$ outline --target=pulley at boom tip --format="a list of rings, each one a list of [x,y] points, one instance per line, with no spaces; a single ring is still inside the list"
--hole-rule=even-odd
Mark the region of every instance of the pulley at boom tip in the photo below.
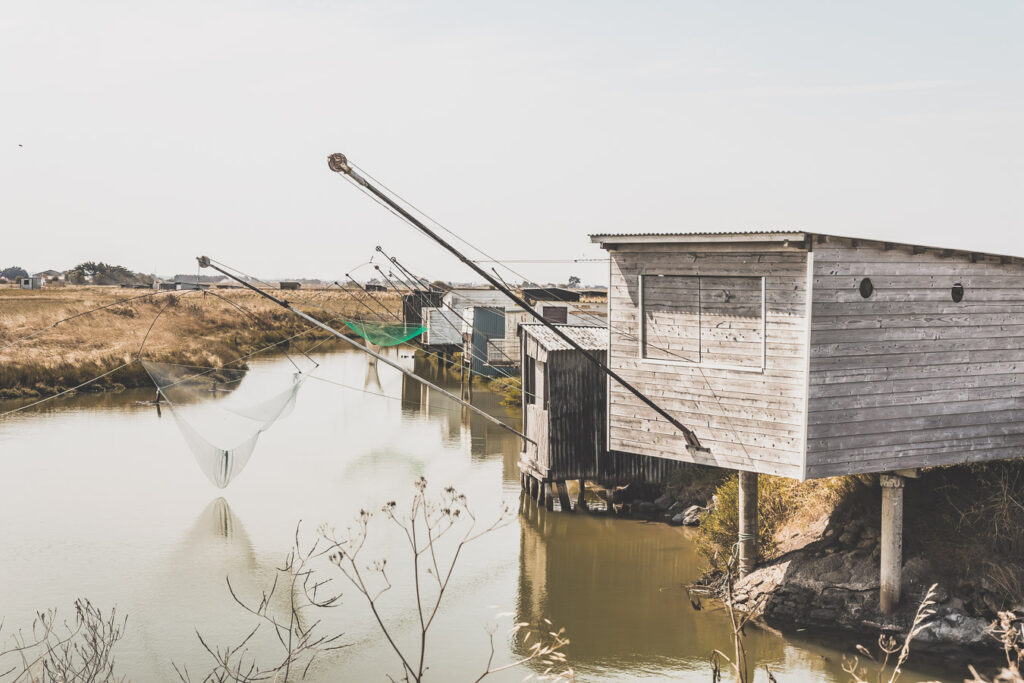
[[[330,170],[339,173],[351,174],[352,170],[345,155],[341,153],[333,153],[328,156],[328,163]]]

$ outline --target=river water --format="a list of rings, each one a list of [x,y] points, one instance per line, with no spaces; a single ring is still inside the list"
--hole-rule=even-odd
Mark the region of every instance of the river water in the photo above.
[[[262,435],[247,469],[222,491],[202,475],[171,416],[135,402],[152,398],[152,390],[58,399],[0,420],[0,520],[0,616],[4,646],[15,630],[29,626],[36,611],[53,606],[69,617],[76,597],[128,616],[127,633],[116,649],[118,669],[136,681],[177,681],[174,664],[198,681],[214,666],[196,631],[212,646],[237,645],[258,622],[231,599],[226,578],[243,599],[256,600],[270,585],[297,535],[307,545],[323,522],[344,529],[362,509],[377,510],[390,499],[407,505],[417,477],[426,477],[429,492],[451,484],[464,493],[481,522],[495,518],[504,502],[513,507],[511,522],[466,547],[427,644],[430,681],[474,680],[484,669],[488,654],[488,625],[495,624],[495,663],[505,663],[523,652],[521,641],[508,635],[513,621],[550,622],[572,639],[564,651],[582,681],[710,681],[709,652],[730,647],[728,615],[710,605],[695,611],[683,587],[703,570],[690,530],[597,515],[547,512],[520,498],[517,438],[439,395],[425,392],[385,365],[375,370],[359,352],[337,351],[317,355],[318,375],[352,388],[311,380],[302,386],[294,412]],[[401,670],[364,601],[329,564],[318,568],[343,594],[339,606],[315,615],[347,647],[322,656],[309,669],[307,681],[382,681]],[[745,644],[763,682],[767,663],[779,681],[848,681],[841,668],[843,653],[854,653],[852,640],[826,646],[822,634],[774,632],[748,626]],[[381,611],[399,642],[411,649],[417,624],[408,553],[399,531],[378,513],[372,520],[366,559],[386,557],[393,587],[381,600]],[[961,670],[906,671],[900,681],[963,680]],[[477,388],[473,403],[513,423],[515,419],[489,392]],[[250,650],[267,664],[281,654],[270,637],[256,636]],[[288,360],[278,358],[252,363],[254,373],[288,371]],[[517,681],[533,671],[529,666],[494,676],[494,680]],[[410,351],[389,349],[390,356],[412,368]]]

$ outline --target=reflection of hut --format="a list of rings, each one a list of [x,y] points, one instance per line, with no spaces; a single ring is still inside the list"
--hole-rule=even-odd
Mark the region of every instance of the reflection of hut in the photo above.
[[[565,628],[572,641],[569,654],[573,663],[619,671],[635,671],[663,667],[677,671],[704,665],[709,652],[732,639],[727,613],[720,610],[694,611],[683,585],[698,580],[706,565],[686,531],[595,515],[567,515],[554,513],[525,501],[520,516],[519,590],[515,621],[538,625],[548,618],[555,629]],[[747,629],[745,645],[752,655],[776,662],[784,659],[785,640],[758,629]],[[512,645],[520,653],[531,645],[518,639]]]
[[[549,507],[553,505],[552,485],[558,489],[562,510],[570,508],[565,480],[591,480],[614,485],[630,483],[660,483],[668,473],[681,465],[672,461],[608,451],[606,441],[607,379],[603,371],[541,323],[520,325],[522,364],[523,432],[536,443],[525,442],[520,463],[524,485]],[[561,330],[582,347],[603,361],[607,354],[608,328],[593,326],[559,326]]]

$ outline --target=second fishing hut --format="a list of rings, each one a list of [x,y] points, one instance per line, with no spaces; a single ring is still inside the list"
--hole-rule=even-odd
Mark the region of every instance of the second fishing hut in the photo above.
[[[557,494],[562,511],[568,511],[570,507],[566,480],[577,480],[579,496],[584,490],[585,482],[592,481],[605,487],[629,484],[660,484],[669,473],[681,466],[678,462],[609,450],[605,436],[607,423],[606,408],[608,378],[601,369],[540,322],[519,324],[522,388],[522,430],[533,442],[524,441],[519,464],[525,488],[550,509]],[[559,329],[587,352],[603,362],[607,360],[609,328],[595,325],[558,325]]]

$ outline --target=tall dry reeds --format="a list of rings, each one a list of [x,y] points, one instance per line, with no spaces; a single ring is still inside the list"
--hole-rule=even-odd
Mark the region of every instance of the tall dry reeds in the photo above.
[[[163,292],[107,287],[69,287],[39,290],[0,289],[0,399],[52,395],[135,359],[139,355],[156,360],[202,366],[217,366],[275,344],[303,351],[330,336],[256,293],[246,290],[226,290]],[[375,293],[376,300],[331,288],[288,293],[296,306],[323,320],[350,318],[392,320],[402,305],[398,293]],[[150,385],[149,380],[139,365],[134,363],[96,383],[96,390]]]

